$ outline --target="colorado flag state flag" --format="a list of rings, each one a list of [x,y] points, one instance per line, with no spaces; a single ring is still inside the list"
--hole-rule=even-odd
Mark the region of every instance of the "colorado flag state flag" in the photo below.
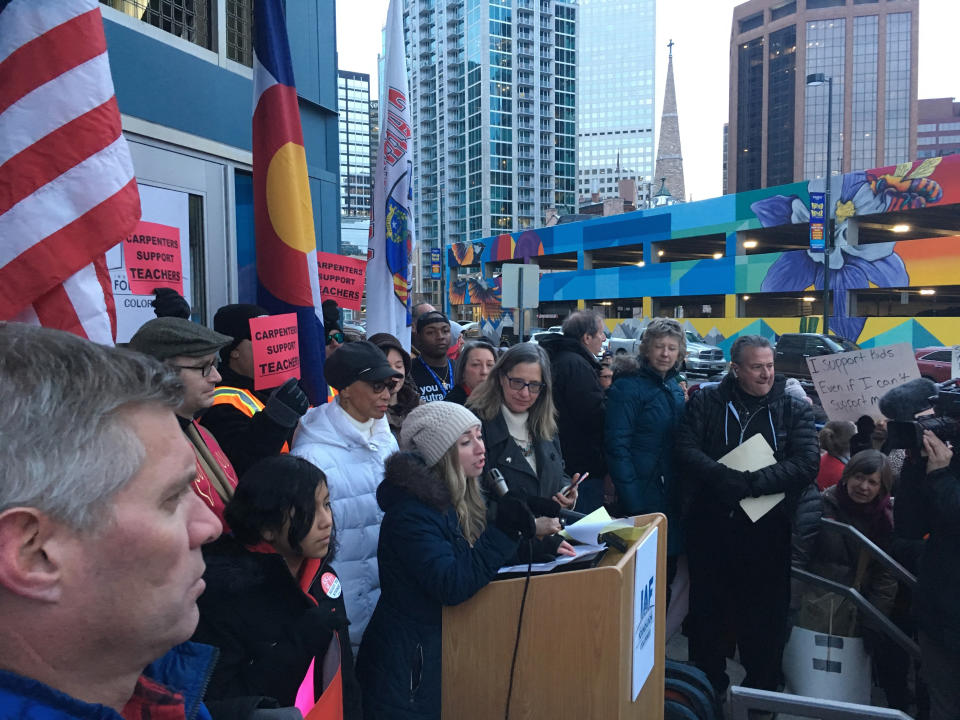
[[[296,312],[298,317],[301,376],[301,383],[312,404],[320,404],[326,400],[326,385],[323,377],[324,341],[313,216],[305,152],[282,0],[257,0],[254,4],[254,69],[253,170],[258,302],[272,314]]]

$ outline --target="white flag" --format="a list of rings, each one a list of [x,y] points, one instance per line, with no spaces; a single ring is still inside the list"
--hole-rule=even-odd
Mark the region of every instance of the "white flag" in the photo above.
[[[391,0],[386,22],[383,95],[380,99],[381,116],[379,145],[371,205],[371,219],[366,280],[366,329],[368,337],[378,332],[387,332],[397,337],[406,350],[410,349],[410,297],[412,290],[412,265],[416,257],[416,247],[412,208],[412,181],[413,163],[411,122],[402,19],[402,0]]]

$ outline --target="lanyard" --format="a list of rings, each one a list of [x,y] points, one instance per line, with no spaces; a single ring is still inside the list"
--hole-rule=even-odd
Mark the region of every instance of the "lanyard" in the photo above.
[[[451,384],[449,385],[441,380],[431,367],[423,360],[422,356],[418,357],[418,359],[423,366],[436,382],[438,386],[442,388],[445,393],[449,391],[452,384],[452,380],[453,372],[452,363],[449,358],[447,358],[448,366],[448,373],[447,377]]]

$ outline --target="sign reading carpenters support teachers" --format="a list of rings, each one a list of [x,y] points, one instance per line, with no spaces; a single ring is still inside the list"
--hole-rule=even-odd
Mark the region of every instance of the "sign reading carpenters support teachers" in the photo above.
[[[317,258],[319,269],[319,284],[321,296],[324,301],[332,299],[342,308],[353,310],[359,312],[361,308],[365,281],[366,261],[358,259],[330,253],[317,252]]]
[[[301,378],[297,318],[296,312],[278,315],[257,317],[249,319],[254,366],[254,390],[268,389],[279,386],[292,377]]]
[[[151,295],[155,288],[169,288],[181,295],[184,295],[180,240],[180,232],[178,228],[162,224],[140,221],[132,234],[125,239],[123,244],[124,260],[130,290],[134,295]]]
[[[875,418],[882,417],[878,405],[881,397],[893,387],[920,377],[913,350],[909,342],[806,358],[812,380],[824,409],[830,419],[855,421],[865,415]]]

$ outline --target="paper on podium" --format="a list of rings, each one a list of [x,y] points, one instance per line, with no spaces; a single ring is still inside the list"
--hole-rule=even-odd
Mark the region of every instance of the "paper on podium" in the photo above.
[[[541,563],[533,563],[530,567],[531,573],[543,573],[548,572],[559,566],[573,562],[590,559],[605,549],[605,548],[594,543],[573,546],[576,556],[567,556],[563,555],[557,556],[554,560]],[[528,564],[524,563],[518,565],[501,567],[497,574],[526,573],[528,569]]]
[[[559,533],[564,538],[588,545],[596,545],[598,536],[606,527],[612,523],[612,519],[605,507],[601,507],[574,523],[568,526]]]
[[[774,452],[762,435],[756,434],[718,460],[722,464],[732,469],[740,471],[756,471],[776,463]],[[785,494],[781,492],[754,498],[745,498],[740,501],[740,505],[752,522],[756,522],[784,499]]]

